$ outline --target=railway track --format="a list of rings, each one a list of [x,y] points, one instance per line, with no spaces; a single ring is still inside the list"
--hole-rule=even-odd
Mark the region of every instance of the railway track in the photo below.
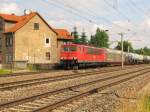
[[[64,70],[52,70],[50,71],[43,71],[39,72],[41,71],[37,72],[31,72],[17,73],[13,73],[2,75],[0,75],[0,78],[15,77],[18,76],[22,76],[26,75],[24,76],[33,75],[44,73],[54,73],[60,71],[58,72],[66,71]],[[104,69],[105,70],[106,69],[113,68],[111,67],[101,67],[103,68],[99,68],[103,70]],[[139,65],[134,65],[130,66],[125,66],[125,68],[128,67],[137,66]],[[80,70],[69,70],[72,71],[77,72]],[[115,68],[120,68],[118,67],[114,66],[116,67],[112,67]],[[141,64],[144,65],[146,64]]]
[[[0,75],[0,78],[11,77],[22,76],[26,75],[26,76],[30,75],[34,75],[42,73],[54,73],[60,71],[60,72],[64,70],[52,70],[50,71],[43,71],[31,72],[17,73],[11,73],[3,75]]]
[[[85,83],[79,84],[73,86],[69,86],[68,84],[68,87],[53,91],[47,92],[33,96],[17,100],[8,102],[6,103],[0,104],[0,110],[4,112],[13,112],[11,111],[18,112],[45,112],[50,111],[60,106],[64,105],[73,101],[81,98],[92,94],[99,91],[116,85],[129,80],[145,74],[150,72],[149,68],[148,67],[146,68],[130,71],[125,73],[122,72],[118,75],[113,76],[105,78],[95,79],[94,81],[90,81]]]
[[[71,79],[79,78],[83,77],[90,76],[102,73],[109,73],[113,72],[117,70],[119,71],[121,71],[117,69],[119,68],[111,68],[113,69],[103,70],[94,71],[83,73],[77,73],[69,75],[65,75],[53,77],[49,77],[34,79],[22,81],[18,81],[5,83],[0,84],[0,91],[8,90],[13,89],[17,89],[17,88],[30,86],[42,84],[55,82],[57,81],[61,81]],[[126,70],[128,69],[128,67],[125,69],[123,70]],[[130,66],[129,69],[131,69]]]

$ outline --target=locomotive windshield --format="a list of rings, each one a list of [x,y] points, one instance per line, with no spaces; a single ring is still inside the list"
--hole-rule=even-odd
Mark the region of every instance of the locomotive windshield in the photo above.
[[[64,46],[63,49],[63,51],[68,52],[72,51],[71,52],[77,51],[77,47],[75,46]]]

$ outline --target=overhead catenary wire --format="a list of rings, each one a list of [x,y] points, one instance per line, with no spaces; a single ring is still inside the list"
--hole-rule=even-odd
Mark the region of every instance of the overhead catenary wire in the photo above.
[[[134,24],[133,25],[138,27],[139,25],[131,21],[131,19],[129,18],[117,9],[112,6],[107,0],[104,0],[104,2],[114,10],[124,18],[130,23]]]
[[[89,18],[80,12],[82,12],[82,11],[74,9],[74,7],[71,7],[69,8],[65,6],[61,6],[63,5],[57,2],[59,1],[56,0],[54,1],[52,1],[53,2],[52,5],[54,6],[55,3],[55,7],[63,9],[70,13],[79,17],[87,21],[92,24],[95,24],[99,26],[99,23],[92,19],[91,18],[93,17],[89,16],[91,17]],[[123,16],[127,21],[131,23],[131,21],[127,16]],[[91,14],[89,15],[93,15],[91,13],[92,13],[91,9],[90,12],[89,9],[88,10],[90,13],[87,15]],[[51,2],[51,0],[46,0],[49,1],[50,4]],[[123,13],[119,11],[119,13],[117,14]],[[96,14],[95,17],[98,17]],[[135,26],[135,24],[133,22],[134,26]],[[95,14],[94,11],[93,14]],[[138,25],[136,25],[136,26],[140,26]],[[118,12],[117,10],[116,12]]]
[[[92,23],[98,25],[96,22],[91,19],[88,18],[78,13],[78,11],[74,10],[70,10],[70,8],[66,7],[62,7],[62,6],[56,3],[56,1],[51,1],[47,0],[48,4],[49,2],[51,6],[52,4],[53,6],[58,8],[63,9],[68,12],[81,18],[89,22],[90,23]]]
[[[78,13],[77,17],[78,16],[84,19],[85,19],[91,23],[93,23],[96,24],[97,26],[99,26],[99,23],[96,22],[93,22],[93,20],[90,19],[91,20],[87,19],[87,17],[83,16],[83,14],[82,14],[82,17],[81,16],[79,13],[81,13],[81,11],[70,6],[65,5],[66,8],[70,9],[70,10],[67,10],[69,12],[73,14],[75,14]],[[102,20],[106,21],[111,23],[112,22],[105,18],[102,18],[102,17],[96,15],[97,16],[93,15],[94,12],[90,13],[90,15],[94,16]],[[55,0],[55,1],[51,1],[51,2],[54,2],[57,3],[57,6],[56,6],[56,4],[55,5],[56,7],[58,7],[58,8],[63,8],[64,9],[64,7],[61,6],[62,7],[58,6],[58,4],[64,4],[62,2],[61,3],[58,3],[58,1]],[[123,29],[129,30],[126,28],[114,23],[111,24],[115,25],[116,27],[119,27]],[[74,13],[74,10],[76,13]],[[48,1],[50,3],[50,1]],[[59,1],[60,2],[60,1]],[[90,12],[91,12],[91,11]],[[88,12],[89,13],[89,12]],[[88,14],[89,15],[89,14]],[[83,17],[84,17],[84,18]],[[106,26],[107,26],[107,25]],[[110,27],[110,26],[109,27]]]
[[[138,15],[137,14],[138,18],[141,17],[142,18],[143,13],[141,13],[137,10],[138,9],[131,4],[132,3],[127,2],[126,6],[130,9],[131,9],[135,12],[132,13],[137,13]],[[141,16],[138,16],[139,15]]]
[[[147,17],[150,18],[150,16],[145,14],[145,12],[141,7],[137,6],[138,5],[134,2],[132,1],[134,0],[130,0],[130,2],[136,9],[142,13]]]
[[[125,18],[129,21],[128,22],[132,23],[132,24],[137,27],[134,28],[140,28],[141,30],[141,27],[139,27],[139,24],[137,24],[131,21],[127,16],[122,13],[117,9],[112,6],[107,0],[104,0],[106,4],[112,8],[112,9],[117,10],[115,11],[119,13],[117,14],[120,14]],[[131,0],[132,2],[133,4],[133,1]],[[136,5],[135,3],[134,5]]]
[[[128,30],[128,29],[119,25],[115,23],[114,23],[108,19],[100,16],[95,13],[95,11],[94,11],[91,9],[90,9],[87,7],[82,6],[82,8],[84,8],[88,11],[83,13],[85,13],[92,16],[93,17],[97,18],[111,24],[115,26],[123,29]],[[66,6],[72,8],[70,9],[77,10],[78,12],[82,12],[78,9],[73,7],[68,4],[66,4]],[[60,2],[61,1],[57,0],[58,1]],[[62,1],[61,3],[63,4]],[[78,5],[78,7],[79,7],[79,6]],[[56,1],[56,0],[55,0],[55,1]]]

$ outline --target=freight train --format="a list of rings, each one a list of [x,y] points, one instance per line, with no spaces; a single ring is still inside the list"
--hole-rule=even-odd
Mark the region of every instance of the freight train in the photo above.
[[[60,65],[64,68],[78,69],[80,67],[95,66],[101,66],[116,65],[120,65],[122,60],[121,53],[121,51],[117,50],[110,49],[104,48],[99,48],[91,46],[85,45],[76,44],[70,43],[68,43],[61,46],[60,61]],[[150,63],[150,56],[139,55],[134,53],[129,53],[123,52],[123,60],[124,64],[135,64],[146,63]]]

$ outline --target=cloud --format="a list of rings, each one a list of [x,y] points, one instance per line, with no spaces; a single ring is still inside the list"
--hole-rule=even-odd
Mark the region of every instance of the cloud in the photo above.
[[[20,10],[17,4],[15,3],[4,3],[6,2],[0,4],[0,13],[5,13],[9,14],[13,13],[18,14],[20,13]]]
[[[126,40],[130,38],[130,39],[135,40],[142,40],[141,42],[135,41],[132,42],[135,48],[138,48],[146,46],[150,47],[150,19],[148,18],[144,18],[141,14],[138,18],[139,14],[134,13],[132,9],[128,7],[126,3],[129,0],[120,1],[118,7],[117,6],[117,2],[114,2],[117,0],[110,0],[112,1],[107,0],[105,1],[109,1],[110,5],[112,5],[110,6],[106,4],[103,0],[74,0],[76,1],[68,0],[36,0],[36,6],[35,4],[35,0],[31,0],[28,2],[29,0],[27,0],[16,2],[18,0],[12,0],[10,3],[10,0],[1,0],[4,1],[0,3],[0,12],[5,13],[13,13],[20,14],[22,10],[19,9],[23,9],[30,8],[39,12],[50,25],[55,28],[63,28],[67,29],[71,32],[72,31],[74,26],[77,26],[80,35],[83,30],[87,32],[88,38],[89,38],[91,34],[95,34],[97,27],[106,30],[104,29],[109,30],[110,38],[111,41],[120,40],[120,35],[119,37],[118,33],[123,32],[124,34],[124,39]],[[144,4],[143,3],[145,11],[149,12],[148,7],[148,3]],[[116,12],[116,11],[110,7],[114,6],[122,13],[120,14]],[[126,15],[132,21],[129,21],[124,17],[121,15],[122,14]],[[136,3],[139,3],[137,2],[141,0],[137,0]],[[136,22],[137,26],[134,23]]]

